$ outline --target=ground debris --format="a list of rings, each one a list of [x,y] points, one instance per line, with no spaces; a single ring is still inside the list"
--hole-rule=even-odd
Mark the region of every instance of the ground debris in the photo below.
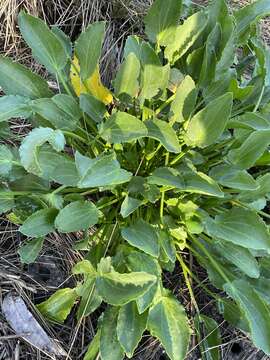
[[[15,332],[15,333],[21,337],[33,346],[42,351],[48,355],[62,356],[66,356],[66,353],[62,347],[55,341],[49,337],[41,326],[37,321],[32,314],[27,308],[22,298],[10,292],[4,299],[2,305],[2,311],[7,321]]]

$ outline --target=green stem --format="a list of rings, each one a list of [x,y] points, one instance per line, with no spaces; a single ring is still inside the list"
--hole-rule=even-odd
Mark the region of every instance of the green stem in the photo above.
[[[176,95],[177,94],[174,94],[164,102],[155,112],[156,116],[157,115],[165,108],[175,99]]]
[[[100,210],[116,203],[120,200],[118,198],[113,200],[112,200],[104,204],[99,206],[98,209]]]
[[[163,220],[164,204],[165,200],[165,192],[164,190],[161,194],[160,210],[160,218],[162,222]],[[165,158],[165,166],[167,166],[169,162],[169,152],[167,152]]]
[[[270,219],[270,214],[265,213],[264,211],[258,210],[253,209],[252,207],[237,200],[231,200],[230,202],[235,205],[239,206],[240,207],[246,208],[250,210],[254,211],[258,214],[265,218]]]
[[[88,141],[80,136],[76,134],[69,131],[62,131],[64,135],[68,136],[69,137],[73,138],[82,142],[87,145],[89,145]]]
[[[68,95],[72,96],[73,98],[73,95],[66,82],[61,71],[57,74],[58,76],[60,81],[64,87],[64,88]]]

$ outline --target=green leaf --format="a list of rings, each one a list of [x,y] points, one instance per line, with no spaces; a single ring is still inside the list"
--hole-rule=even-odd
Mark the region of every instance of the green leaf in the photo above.
[[[204,12],[197,12],[186,19],[183,24],[178,26],[175,33],[174,41],[167,46],[165,50],[165,56],[171,63],[175,63],[179,59],[189,50],[198,38],[204,29],[207,23],[207,18]]]
[[[156,277],[150,274],[143,272],[138,272],[126,273],[124,274],[113,271],[109,273],[104,273],[99,275],[96,280],[96,285],[98,293],[103,299],[103,300],[112,305],[119,306],[126,304],[131,301],[135,300],[146,292],[156,281]]]
[[[74,130],[81,116],[81,113],[77,103],[71,96],[64,94],[59,94],[49,99],[44,98],[36,100],[32,102],[32,110],[39,115],[50,122],[56,129],[69,130]]]
[[[7,189],[0,186],[0,214],[5,213],[12,209],[15,205],[14,201],[14,197],[11,191],[10,193]]]
[[[236,30],[238,34],[239,37],[243,36],[247,31],[252,24],[260,18],[269,14],[270,14],[270,5],[268,0],[257,0],[251,4],[243,7],[235,12],[234,14],[236,21]]]
[[[24,12],[19,13],[18,20],[20,31],[24,39],[28,45],[32,50],[33,56],[52,73],[58,73],[64,68],[66,64],[68,59],[65,47],[61,41],[58,38],[48,27],[43,21]]]
[[[107,111],[106,107],[103,102],[102,102],[95,97],[90,94],[81,94],[80,97],[80,106],[83,111],[88,115],[89,115],[91,119],[98,123],[102,122],[105,115]]]
[[[142,203],[142,201],[131,197],[127,195],[122,203],[120,213],[123,218],[125,218],[138,209],[138,208]]]
[[[41,176],[42,174],[42,170],[39,163],[38,158],[38,153],[39,147],[43,145],[44,143],[49,142],[56,151],[60,151],[64,149],[65,143],[65,138],[60,130],[53,130],[49,128],[36,128],[30,132],[23,140],[19,149],[20,156],[22,164],[27,171],[36,175]]]
[[[24,244],[19,248],[18,253],[20,257],[20,260],[22,263],[29,264],[33,263],[35,261],[43,247],[44,239],[45,238],[41,237],[39,238],[35,238]]]
[[[37,305],[38,310],[47,318],[53,321],[63,323],[66,319],[74,305],[76,301],[78,296],[75,289],[68,288],[64,288],[56,291],[52,296],[45,301]]]
[[[230,119],[227,125],[228,128],[240,128],[252,130],[269,130],[270,128],[270,123],[269,119],[265,117],[264,118],[262,114],[258,113],[255,113],[247,112],[242,115],[234,117],[235,118]]]
[[[184,180],[183,178],[176,169],[171,168],[167,167],[162,167],[164,168],[157,168],[153,173],[151,176],[149,176],[147,180],[149,184],[153,184],[163,186],[167,186],[174,187],[182,189],[184,188]]]
[[[159,45],[165,46],[173,40],[177,26],[181,13],[182,4],[182,0],[168,0],[165,2],[162,0],[155,0],[153,4],[149,10],[147,15],[144,20],[145,26],[145,32],[151,42],[156,43]]]
[[[267,354],[270,354],[270,313],[269,306],[265,303],[254,289],[249,283],[239,279],[225,285],[224,289],[239,305],[244,312],[249,324],[252,339],[255,345],[256,346],[261,349]]]
[[[79,176],[77,170],[74,159],[71,158],[66,155],[58,153],[54,151],[48,146],[42,146],[38,154],[38,159],[39,163],[42,173],[42,177],[45,179],[51,180],[64,185],[69,186],[76,186],[79,180]]]
[[[158,257],[160,249],[158,239],[158,234],[154,227],[149,224],[143,220],[139,219],[133,224],[128,227],[123,228],[121,232],[122,237],[131,245],[154,257]]]
[[[98,356],[100,345],[100,330],[98,330],[88,347],[88,349],[83,359],[84,360],[96,360],[97,355]]]
[[[77,168],[79,173],[80,179],[78,186],[80,188],[96,187],[107,186],[114,186],[123,183],[128,182],[130,179],[132,174],[120,168],[120,164],[116,159],[115,154],[101,155],[94,159],[91,159],[80,154],[77,151],[75,155],[75,160]]]
[[[161,247],[170,261],[174,263],[176,260],[176,250],[173,241],[171,237],[167,231],[162,230],[159,234],[159,240]]]
[[[31,116],[31,108],[29,105],[29,99],[20,96],[10,95],[6,95],[8,96],[4,96],[0,97],[0,122],[10,120],[8,119],[20,117],[23,118],[27,118]]]
[[[79,262],[75,264],[75,265],[72,269],[72,273],[77,275],[78,274],[87,274],[87,276],[90,276],[95,277],[96,275],[96,271],[95,269],[89,260],[83,260]]]
[[[185,184],[184,191],[212,196],[220,197],[220,198],[224,197],[224,193],[223,193],[218,185],[212,178],[205,174],[201,172],[189,171],[191,172],[184,173],[183,176]]]
[[[27,236],[32,237],[39,237],[44,236],[53,231],[54,231],[54,221],[56,216],[58,212],[56,209],[50,208],[46,208],[48,209],[44,209],[37,211],[27,218],[26,220],[23,224],[19,229],[20,232]]]
[[[139,90],[139,81],[138,81],[140,74],[140,63],[137,57],[134,53],[130,53],[121,65],[114,82],[114,87],[115,93],[118,97],[124,94],[128,95],[132,98],[137,97]]]
[[[169,123],[166,122],[162,120],[154,119],[153,120],[149,120],[145,122],[145,124],[148,130],[148,137],[153,138],[159,141],[169,152],[178,153],[182,150],[181,149],[176,133]]]
[[[100,339],[100,355],[102,360],[122,360],[124,357],[124,351],[121,346],[117,338],[117,333],[116,331],[119,309],[115,307],[108,307],[104,313],[102,321]]]
[[[141,339],[144,331],[146,330],[147,317],[147,313],[139,314],[138,311],[137,306],[135,302],[131,302],[120,308],[117,323],[117,333],[118,339],[125,352],[129,358],[132,358],[133,354]]]
[[[220,333],[219,326],[216,321],[209,317],[201,314],[195,316],[194,322],[196,331],[197,332],[199,345],[201,350],[202,360],[220,360],[220,353],[219,348],[222,342]]]
[[[243,273],[252,278],[258,278],[260,275],[259,265],[257,261],[250,251],[243,247],[229,242],[225,242],[220,240],[214,248],[217,250],[220,255],[240,269]]]
[[[93,73],[98,63],[101,51],[105,30],[105,22],[95,22],[97,23],[91,24],[87,27],[86,31],[81,33],[75,44],[75,53],[79,60],[80,68],[80,76],[83,81],[87,80]]]
[[[19,95],[27,98],[34,99],[44,97],[51,97],[53,94],[49,88],[47,82],[40,77],[29,70],[24,66],[18,63],[12,62],[9,58],[0,56],[0,85],[5,93],[5,94],[10,95]]]
[[[127,113],[119,111],[115,113],[105,122],[101,124],[100,133],[101,137],[110,143],[118,143],[129,142],[147,136],[147,129],[143,122],[131,115]]]
[[[184,360],[189,346],[190,331],[187,320],[184,308],[177,300],[170,296],[166,297],[162,297],[149,311],[148,324],[147,326],[152,336],[157,337],[163,346],[171,360]]]
[[[247,169],[253,166],[258,158],[260,158],[270,143],[270,130],[261,130],[259,131],[252,132],[239,148],[230,150],[228,154],[228,160],[240,169]]]
[[[188,145],[195,146],[202,148],[210,145],[217,141],[223,132],[225,128],[231,112],[232,102],[232,93],[227,93],[210,102],[207,106],[192,117],[188,124],[186,136],[186,141]],[[216,119],[220,119],[217,123]]]
[[[270,235],[265,224],[259,216],[253,211],[240,208],[232,208],[232,209],[216,216],[215,220],[210,219],[206,220],[206,231],[210,236],[222,239],[244,247],[250,249],[265,250],[270,251]]]
[[[74,232],[82,230],[87,230],[98,222],[98,210],[94,204],[89,201],[77,201],[69,204],[62,209],[58,214],[55,220],[55,226],[57,230],[63,233]]]
[[[0,145],[0,176],[7,176],[10,172],[12,168],[13,162],[13,155],[9,148],[5,145]]]
[[[219,183],[224,186],[229,187],[234,189],[245,190],[254,190],[258,189],[259,185],[257,183],[254,179],[247,171],[243,170],[236,169],[229,165],[220,165],[211,169],[209,175]]]
[[[196,102],[197,97],[197,93],[195,83],[190,76],[186,76],[182,82],[181,82],[176,91],[174,100],[171,104],[170,111],[171,111],[170,122],[173,123],[178,122],[182,122],[188,119],[194,109]]]
[[[150,256],[140,252],[132,251],[127,258],[127,266],[130,271],[139,272],[145,272],[152,275],[156,276],[159,281],[161,278],[161,269],[157,260]],[[158,281],[148,289],[146,293],[137,298],[136,302],[137,304],[138,310],[140,314],[144,313],[147,308],[151,305],[156,294],[159,286],[159,282]]]
[[[79,296],[81,297],[80,302],[77,313],[77,318],[78,320],[82,318],[82,317],[86,317],[90,315],[92,313],[100,306],[102,302],[102,298],[98,295],[95,285],[95,280],[92,276],[91,273],[90,275],[86,277],[86,279],[82,285],[77,287],[76,291]]]

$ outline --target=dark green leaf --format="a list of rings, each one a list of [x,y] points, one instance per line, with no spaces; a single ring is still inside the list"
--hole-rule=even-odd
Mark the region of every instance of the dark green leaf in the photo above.
[[[49,209],[43,209],[36,212],[29,217],[27,219],[19,229],[20,232],[27,236],[32,237],[39,237],[44,236],[53,231],[54,231],[54,221],[56,216],[58,212],[57,210],[52,208],[47,208]]]
[[[69,204],[60,211],[55,220],[55,226],[59,231],[64,233],[80,231],[81,230],[86,230],[98,222],[98,211],[96,207],[92,202],[88,201],[77,201]]]
[[[125,218],[138,209],[138,208],[142,203],[142,201],[131,197],[127,195],[122,203],[120,212],[123,218]]]
[[[10,172],[12,168],[13,162],[13,155],[9,148],[5,145],[0,145],[0,176],[7,176]]]
[[[155,170],[154,171],[152,175],[148,177],[148,183],[163,186],[167,186],[174,187],[182,189],[184,188],[184,180],[183,178],[176,169],[165,167],[163,168],[159,168]]]
[[[41,237],[39,238],[35,238],[24,244],[19,248],[18,253],[20,257],[21,262],[26,264],[30,264],[34,262],[38,256],[41,250],[42,250],[44,239],[45,238]]]
[[[266,354],[270,354],[270,311],[267,305],[256,292],[253,287],[243,280],[236,280],[231,283],[227,283],[224,287],[225,291],[239,304],[248,320],[248,321],[253,342],[259,348],[263,350]]]
[[[58,38],[47,26],[43,21],[28,14],[24,12],[20,12],[18,19],[20,30],[22,35],[24,39],[28,45],[32,50],[33,56],[51,72],[54,73],[58,73],[64,68],[66,64],[68,59],[67,55],[66,50],[63,44]]]
[[[146,328],[147,318],[147,313],[139,314],[138,311],[137,306],[135,302],[131,302],[120,308],[118,317],[117,326],[117,333],[118,339],[125,352],[129,358],[132,358],[134,352],[139,343]]]
[[[105,312],[102,321],[100,339],[100,354],[102,360],[122,360],[124,357],[124,352],[117,338],[117,333],[116,331],[119,309],[115,307],[108,307]]]
[[[134,224],[127,227],[123,228],[121,232],[122,236],[128,243],[137,248],[154,257],[159,257],[159,249],[158,234],[154,227],[149,224],[143,220],[139,218]]]
[[[98,123],[102,122],[105,115],[107,111],[106,107],[103,102],[102,102],[95,97],[90,94],[81,94],[80,97],[80,106],[83,111],[93,120]]]

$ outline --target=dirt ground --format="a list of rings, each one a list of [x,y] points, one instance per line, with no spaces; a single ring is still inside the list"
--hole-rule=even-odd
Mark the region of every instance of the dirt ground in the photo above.
[[[35,15],[39,15],[52,25],[58,25],[74,40],[80,32],[88,23],[99,20],[104,20],[108,22],[106,38],[103,51],[102,74],[104,80],[107,84],[113,76],[120,62],[124,41],[129,34],[142,34],[142,18],[152,1],[148,0],[16,0],[0,0],[0,54],[6,54],[27,65],[36,71],[46,76],[43,68],[32,60],[30,52],[22,41],[18,33],[16,18],[19,9],[23,8]],[[72,266],[81,258],[81,254],[72,247],[77,238],[73,235],[62,235],[54,234],[46,239],[42,254],[35,263],[29,266],[24,266],[20,263],[17,251],[23,240],[15,225],[10,224],[3,216],[0,221],[0,304],[8,292],[12,291],[23,298],[29,309],[34,312],[34,304],[40,302],[61,286],[72,286],[74,280],[69,276]],[[222,360],[266,360],[270,358],[254,348],[246,336],[232,328],[220,317],[211,299],[199,289],[194,288],[195,293],[198,304],[203,313],[214,317],[219,324],[221,330],[223,343],[220,348]],[[74,313],[69,316],[64,326],[55,325],[48,323],[44,324],[47,332],[62,345],[65,350],[69,352],[72,360],[82,360],[88,344],[93,337],[96,324],[101,310],[86,318],[79,328],[76,323]],[[44,360],[50,358],[26,343],[11,330],[0,310],[0,360]],[[158,342],[146,334],[132,360],[164,360],[168,359]],[[192,313],[192,309],[187,289],[182,281],[181,269],[177,267],[172,274],[166,274],[165,279],[166,285],[177,295],[188,311]],[[200,360],[200,355],[194,336],[187,360]],[[10,124],[17,132],[19,136],[25,133],[29,128],[27,124],[14,121]],[[262,23],[265,42],[270,43],[269,19]],[[208,279],[203,269],[194,264],[193,272],[207,283]],[[237,7],[249,2],[248,0],[244,1],[231,0],[232,6]],[[204,5],[207,1],[193,1],[200,6]]]

